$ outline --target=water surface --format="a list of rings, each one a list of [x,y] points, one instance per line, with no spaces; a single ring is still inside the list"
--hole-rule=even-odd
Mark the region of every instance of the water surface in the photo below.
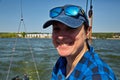
[[[21,79],[25,73],[29,75],[30,79],[31,80],[38,80],[38,74],[40,79],[41,80],[50,80],[51,74],[52,69],[55,63],[58,58],[58,56],[57,52],[52,43],[52,40],[50,39],[38,39],[34,38],[30,39],[25,39],[21,38],[16,40],[15,38],[0,38],[0,80],[6,80],[7,75],[8,76],[8,80],[12,80],[10,79],[17,75],[19,75]],[[107,40],[95,39],[97,40],[93,40],[92,46],[94,46],[95,50],[101,57],[104,61],[108,63],[114,71],[119,80],[120,80],[120,61],[119,63],[120,57],[120,40]],[[11,64],[10,70],[8,70],[10,65]],[[8,73],[9,71],[9,75]]]

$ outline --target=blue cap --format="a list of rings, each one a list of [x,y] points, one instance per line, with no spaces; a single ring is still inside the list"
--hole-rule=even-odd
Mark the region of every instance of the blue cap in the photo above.
[[[78,17],[74,17],[66,15],[63,13],[62,12],[59,16],[55,17],[50,20],[48,20],[48,21],[44,23],[43,28],[46,28],[53,24],[55,22],[60,22],[66,25],[71,28],[77,28],[81,26],[85,21],[88,26],[89,24],[86,14],[84,12],[85,16],[83,16],[79,15]]]

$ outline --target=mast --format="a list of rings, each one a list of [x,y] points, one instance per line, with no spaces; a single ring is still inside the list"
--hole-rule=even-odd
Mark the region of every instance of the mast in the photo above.
[[[92,29],[93,17],[93,12],[92,8],[93,8],[92,4],[92,0],[90,0],[90,8],[88,13],[89,25],[90,29],[89,38],[90,45],[92,42]]]
[[[6,80],[9,80],[10,73],[13,62],[14,56],[15,51],[16,53],[16,46],[18,39],[18,35],[15,40],[14,45],[12,49],[12,54],[11,55],[10,62],[7,73]],[[38,80],[40,80],[40,78],[37,66],[35,59],[34,54],[32,50],[32,47],[28,38],[26,38],[27,40],[29,51],[32,57],[35,70]],[[23,17],[23,13],[22,8],[23,10],[22,5],[22,0],[20,0],[20,4],[21,14],[20,19],[21,17],[20,22],[20,24],[19,25],[17,34],[21,33],[20,32],[20,28],[23,27],[25,32],[27,32],[24,21]]]

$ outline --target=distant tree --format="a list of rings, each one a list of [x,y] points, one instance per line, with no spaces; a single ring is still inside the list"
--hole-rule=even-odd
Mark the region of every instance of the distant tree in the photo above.
[[[23,38],[25,37],[26,33],[24,32],[21,33],[21,34]]]

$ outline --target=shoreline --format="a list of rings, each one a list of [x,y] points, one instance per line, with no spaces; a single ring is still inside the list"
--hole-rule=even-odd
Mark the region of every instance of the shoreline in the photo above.
[[[114,40],[120,40],[120,38],[107,38],[105,39]]]
[[[52,37],[52,33],[44,33],[38,32],[24,33],[26,32],[16,33],[7,32],[5,33],[6,32],[1,32],[0,34],[0,38],[51,38]],[[117,33],[111,33],[113,32],[109,33],[92,33],[92,39],[107,39],[116,40],[120,40],[120,31],[119,33],[115,32]]]

